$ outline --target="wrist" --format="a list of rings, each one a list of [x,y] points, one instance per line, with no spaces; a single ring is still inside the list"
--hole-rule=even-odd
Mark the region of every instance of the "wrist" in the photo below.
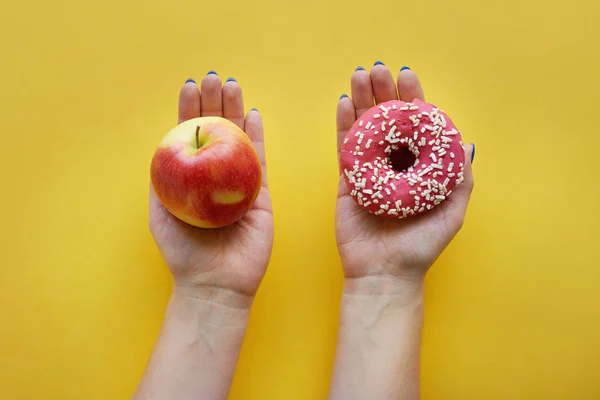
[[[359,303],[371,302],[374,300],[383,298],[388,299],[388,306],[405,307],[417,304],[421,304],[423,300],[423,294],[424,278],[403,278],[386,275],[371,275],[373,276],[353,277],[348,277],[344,278],[343,295],[344,302]]]
[[[231,311],[238,310],[240,314],[245,311],[249,311],[253,303],[254,297],[240,292],[233,289],[208,285],[204,285],[175,280],[173,287],[171,298],[171,302],[184,300],[188,302],[192,302],[200,306],[212,305],[216,309],[230,309]]]

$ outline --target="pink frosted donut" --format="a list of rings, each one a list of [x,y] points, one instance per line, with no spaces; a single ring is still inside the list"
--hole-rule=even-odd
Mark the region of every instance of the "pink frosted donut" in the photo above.
[[[373,214],[395,218],[401,218],[422,213],[433,208],[451,195],[453,189],[462,182],[465,158],[461,135],[447,115],[434,105],[416,99],[412,102],[394,100],[383,103],[368,110],[356,121],[343,141],[340,160],[344,178],[352,196],[358,204]]]

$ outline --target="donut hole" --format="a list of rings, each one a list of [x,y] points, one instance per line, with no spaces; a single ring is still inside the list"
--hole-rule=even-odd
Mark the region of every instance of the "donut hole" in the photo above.
[[[394,170],[398,172],[404,172],[410,167],[414,166],[416,159],[415,155],[410,151],[408,147],[399,147],[401,148],[392,151],[388,158],[389,163]]]

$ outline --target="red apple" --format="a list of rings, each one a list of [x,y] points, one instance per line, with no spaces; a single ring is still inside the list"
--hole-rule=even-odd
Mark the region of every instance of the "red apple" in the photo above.
[[[177,218],[193,226],[205,228],[214,228],[226,226],[239,220],[250,210],[260,190],[262,177],[261,165],[257,153],[248,137],[238,126],[224,118],[216,117],[203,117],[189,120],[178,125],[165,136],[156,150],[151,163],[151,181],[156,196],[166,209]]]

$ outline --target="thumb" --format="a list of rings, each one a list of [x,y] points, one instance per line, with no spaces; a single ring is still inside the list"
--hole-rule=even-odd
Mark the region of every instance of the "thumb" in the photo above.
[[[471,144],[465,148],[465,164],[463,174],[464,180],[455,189],[450,199],[453,204],[453,212],[464,218],[474,185],[474,179],[472,171],[472,165],[475,153],[475,145]]]

